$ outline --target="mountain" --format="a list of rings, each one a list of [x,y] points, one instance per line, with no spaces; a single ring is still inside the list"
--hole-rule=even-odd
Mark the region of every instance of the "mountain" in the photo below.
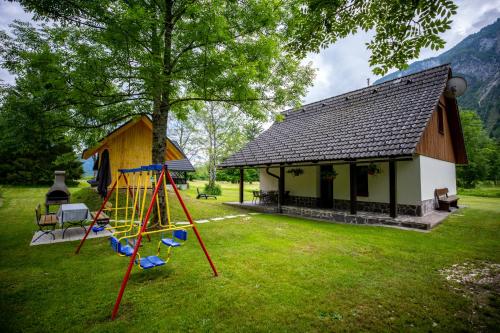
[[[90,158],[86,160],[82,160],[82,165],[84,173],[83,175],[86,176],[92,176],[93,174],[93,168],[94,162],[92,158]]]
[[[465,94],[458,98],[459,105],[462,109],[466,108],[476,110],[483,121],[489,133],[495,138],[500,139],[500,17],[496,22],[467,37],[455,46],[441,55],[412,63],[408,69],[390,74],[376,81],[378,83],[447,63],[451,63],[453,76],[462,76],[467,80],[468,88]]]

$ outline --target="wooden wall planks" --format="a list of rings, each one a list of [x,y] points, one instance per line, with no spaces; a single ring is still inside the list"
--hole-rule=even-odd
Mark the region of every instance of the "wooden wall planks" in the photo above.
[[[450,111],[443,96],[440,99],[439,104],[443,109],[444,134],[439,133],[439,127],[437,105],[416,148],[416,153],[422,155],[454,163],[456,163],[456,159],[454,151],[454,144],[450,129],[449,119],[449,113]]]

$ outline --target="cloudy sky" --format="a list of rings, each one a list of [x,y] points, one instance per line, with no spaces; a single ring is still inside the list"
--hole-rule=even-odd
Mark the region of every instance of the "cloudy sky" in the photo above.
[[[368,65],[369,53],[364,46],[370,39],[372,34],[363,32],[349,37],[322,51],[318,54],[310,54],[304,62],[312,62],[313,67],[317,68],[317,76],[304,101],[308,103],[366,86],[367,77],[373,82],[377,79],[372,73]],[[468,35],[477,32],[483,27],[492,23],[500,16],[500,0],[457,0],[456,2],[459,8],[451,29],[442,34],[446,42],[445,50],[433,51],[424,49],[418,60],[438,55],[455,45]],[[14,20],[29,20],[32,16],[26,12],[16,3],[12,3],[0,0],[0,29],[8,29],[8,25]],[[0,78],[9,83],[13,83],[13,77],[0,68]]]

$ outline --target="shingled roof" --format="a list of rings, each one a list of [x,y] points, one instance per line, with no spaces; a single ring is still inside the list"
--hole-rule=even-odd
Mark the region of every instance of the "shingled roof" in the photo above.
[[[167,160],[165,164],[167,165],[169,170],[174,171],[193,172],[196,170],[195,169],[189,160],[186,158],[187,159],[175,160]]]
[[[444,90],[451,71],[449,63],[420,72],[306,105],[297,110],[289,110],[282,113],[285,117],[284,121],[277,122],[238,152],[226,159],[220,167],[238,167],[300,162],[343,160],[350,159],[405,156],[413,154],[421,136]]]

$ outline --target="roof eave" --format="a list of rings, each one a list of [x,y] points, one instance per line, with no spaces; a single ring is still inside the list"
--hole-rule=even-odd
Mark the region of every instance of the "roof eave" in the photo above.
[[[381,156],[364,157],[352,158],[330,159],[319,160],[317,159],[298,161],[291,161],[268,163],[254,163],[226,165],[222,164],[216,166],[220,169],[252,168],[261,168],[286,166],[307,165],[318,165],[330,163],[341,164],[346,164],[352,162],[358,162],[363,163],[373,161],[388,161],[392,159],[401,160],[413,159],[415,155],[414,153],[409,153],[405,154],[401,154]]]

